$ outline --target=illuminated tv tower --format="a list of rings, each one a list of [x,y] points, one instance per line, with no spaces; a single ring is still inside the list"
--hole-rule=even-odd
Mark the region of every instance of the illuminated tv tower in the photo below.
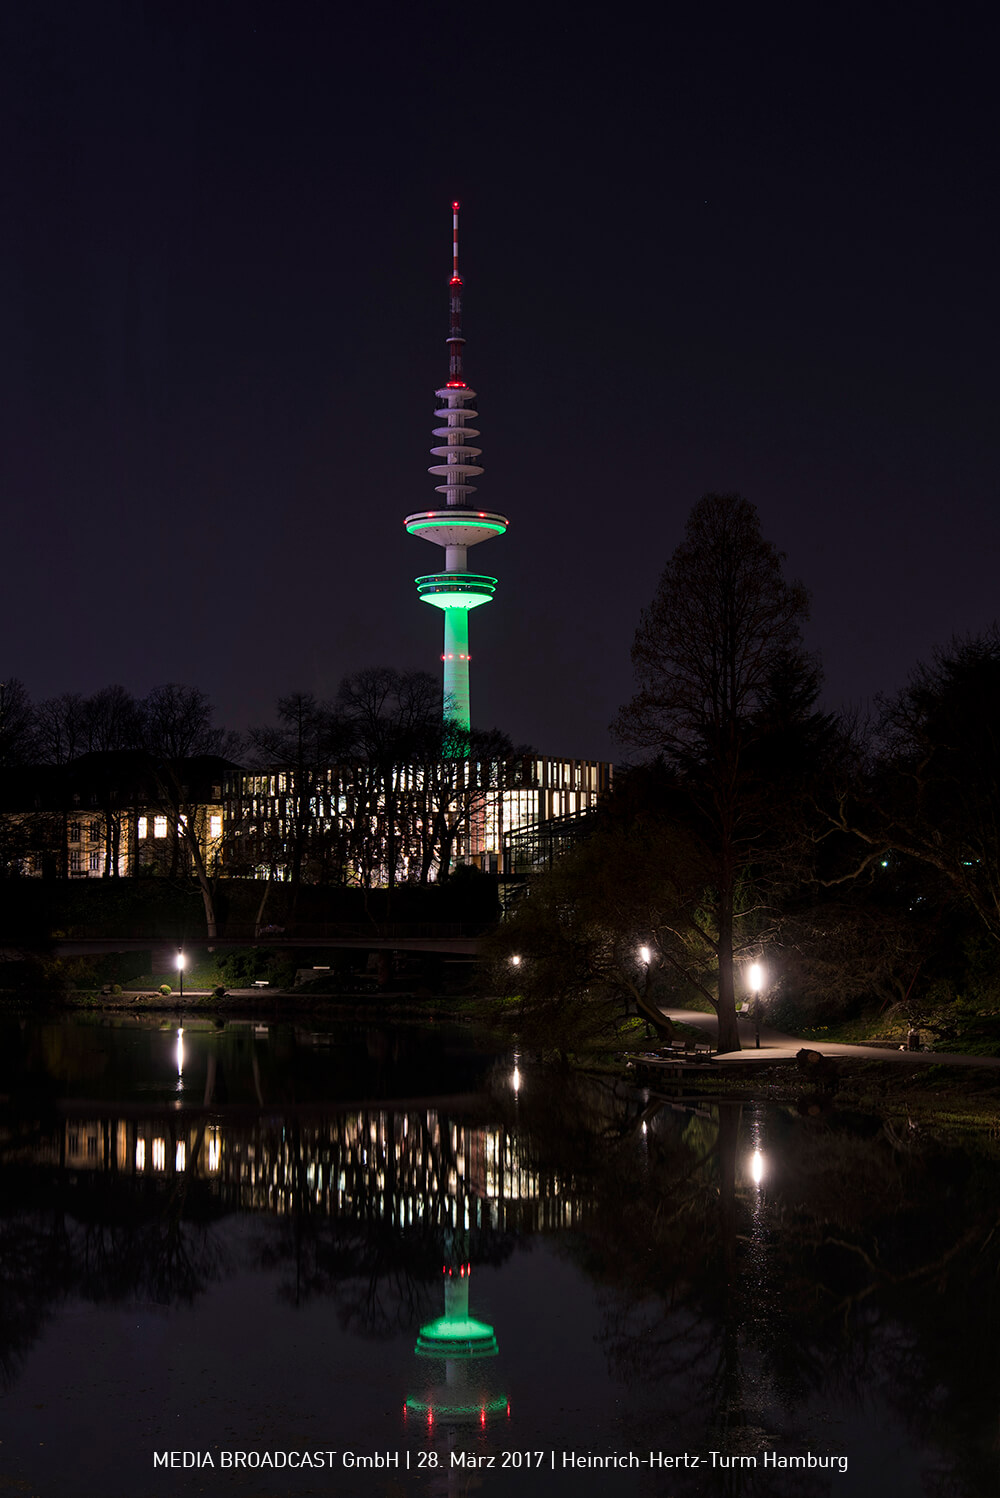
[[[453,265],[450,279],[449,376],[446,385],[435,393],[441,405],[434,414],[447,424],[435,428],[433,435],[444,443],[430,450],[438,460],[428,471],[440,479],[436,492],[445,496],[444,507],[411,514],[404,521],[408,532],[445,548],[445,571],[416,578],[418,596],[444,612],[443,692],[445,722],[467,731],[470,727],[468,616],[472,609],[492,600],[497,578],[467,571],[469,547],[504,534],[509,524],[506,516],[469,507],[476,487],[468,481],[482,473],[480,448],[469,445],[480,433],[468,423],[479,416],[470,404],[476,397],[463,378],[463,338],[461,326],[462,281],[458,266],[458,201],[452,204],[453,222]]]

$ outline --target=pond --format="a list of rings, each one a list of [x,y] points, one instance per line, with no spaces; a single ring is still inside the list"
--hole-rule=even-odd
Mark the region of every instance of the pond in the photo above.
[[[49,1498],[348,1495],[715,1495],[976,1498],[999,1491],[1000,1150],[994,1137],[954,1145],[928,1128],[787,1105],[651,1095],[617,1078],[560,1073],[445,1027],[19,1020],[0,1021],[3,1277],[0,1304],[0,1491]]]

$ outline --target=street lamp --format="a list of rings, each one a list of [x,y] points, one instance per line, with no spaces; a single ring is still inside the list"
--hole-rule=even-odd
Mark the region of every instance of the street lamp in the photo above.
[[[651,949],[647,946],[644,945],[639,947],[639,954],[641,962],[648,967],[651,960]]]
[[[761,963],[752,963],[748,975],[749,986],[754,995],[753,1004],[753,1015],[755,1030],[755,1040],[756,1048],[760,1049],[760,1022],[761,992],[765,984],[765,972]]]
[[[185,957],[182,947],[178,946],[176,962],[179,978],[179,997],[183,999],[183,985],[184,979]]]

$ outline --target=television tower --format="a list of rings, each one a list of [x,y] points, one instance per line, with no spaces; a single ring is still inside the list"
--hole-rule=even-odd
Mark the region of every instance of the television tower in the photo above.
[[[435,393],[441,404],[434,414],[446,423],[432,432],[444,444],[430,449],[438,461],[428,471],[441,480],[435,491],[444,496],[444,507],[410,514],[405,521],[407,532],[445,548],[445,571],[415,578],[419,598],[444,611],[443,694],[445,725],[470,730],[468,612],[492,599],[497,578],[468,571],[467,549],[506,532],[508,521],[504,515],[470,508],[475,486],[468,481],[484,472],[478,462],[482,449],[468,444],[480,434],[471,424],[479,415],[470,405],[476,395],[463,378],[463,338],[461,324],[462,281],[458,265],[458,202],[453,202],[453,263],[450,281],[449,371],[447,383]]]

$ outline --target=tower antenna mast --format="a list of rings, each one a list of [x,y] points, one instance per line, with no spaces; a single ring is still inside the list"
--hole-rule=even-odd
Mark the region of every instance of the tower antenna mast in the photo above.
[[[459,270],[459,201],[452,201],[453,240],[453,264],[450,282],[450,318],[448,342],[449,348],[449,388],[460,388],[464,385],[463,372],[463,348],[465,340],[462,335],[461,320],[462,281]]]

